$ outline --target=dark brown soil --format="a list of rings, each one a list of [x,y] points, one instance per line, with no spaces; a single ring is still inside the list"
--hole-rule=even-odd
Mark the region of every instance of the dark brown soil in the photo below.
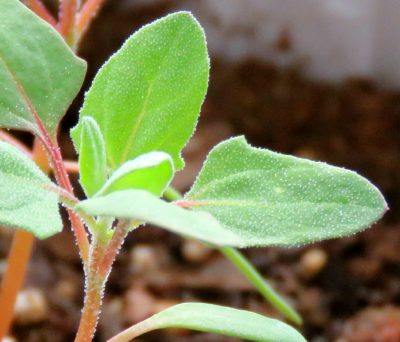
[[[353,237],[320,243],[307,247],[288,249],[270,248],[248,249],[246,254],[275,287],[290,300],[303,316],[305,323],[300,329],[310,341],[371,342],[400,342],[400,157],[400,92],[383,90],[367,80],[349,80],[337,86],[315,83],[303,78],[297,70],[283,70],[255,61],[244,61],[232,66],[214,58],[209,94],[203,109],[199,129],[186,151],[187,167],[174,184],[182,191],[188,188],[207,153],[213,144],[232,135],[245,134],[253,144],[350,168],[368,177],[382,189],[392,209],[378,225]],[[106,294],[103,313],[96,341],[104,341],[124,328],[170,305],[184,301],[201,301],[248,309],[267,315],[281,318],[220,254],[161,230],[149,227],[140,229],[128,238],[111,275]],[[67,228],[64,233],[37,244],[31,265],[26,287],[45,295],[39,309],[46,308],[43,315],[32,322],[32,313],[21,310],[12,334],[20,341],[71,341],[77,328],[83,291],[81,266],[71,235]],[[168,11],[168,5],[120,13],[110,4],[94,26],[83,47],[82,54],[89,62],[89,81],[97,68],[134,28]],[[140,341],[234,341],[228,338],[179,330],[147,334]],[[81,99],[77,99],[65,123],[61,138],[66,156],[73,158],[74,154],[68,139],[68,129],[74,123]],[[10,238],[9,233],[1,232],[0,245],[0,260],[6,257]]]

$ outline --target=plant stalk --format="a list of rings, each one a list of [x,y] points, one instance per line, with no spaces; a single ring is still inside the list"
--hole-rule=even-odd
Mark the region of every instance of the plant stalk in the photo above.
[[[85,280],[85,294],[84,305],[78,331],[74,342],[91,342],[94,336],[97,326],[98,318],[100,314],[106,279],[106,277],[102,277],[98,272],[99,266],[106,246],[99,241],[94,237],[91,246],[88,268]]]
[[[59,8],[59,20],[58,29],[60,33],[64,38],[68,45],[74,48],[75,44],[75,32],[76,26],[75,24],[76,16],[80,6],[80,1],[76,0],[61,0]]]
[[[105,0],[87,0],[82,7],[81,11],[78,14],[76,18],[76,43],[77,45],[88,29],[93,19],[94,19]]]
[[[85,295],[84,306],[78,331],[74,342],[91,342],[95,333],[101,309],[102,300],[106,283],[114,261],[130,229],[129,221],[120,221],[115,229],[113,236],[109,241],[102,240],[97,236],[94,237],[91,247],[88,269],[88,274],[85,283]]]
[[[2,341],[10,329],[12,322],[15,304],[17,296],[23,285],[26,273],[35,239],[31,233],[21,230],[16,230],[13,237],[13,242],[8,256],[7,267],[3,277],[0,295],[0,306],[1,310],[0,315],[0,341]],[[42,170],[43,172],[48,173],[50,168],[45,151],[41,145],[40,141],[36,138],[34,142],[33,159]]]
[[[47,9],[43,3],[39,0],[26,0],[26,5],[34,12],[44,20],[54,27],[58,26],[57,25],[57,21]]]

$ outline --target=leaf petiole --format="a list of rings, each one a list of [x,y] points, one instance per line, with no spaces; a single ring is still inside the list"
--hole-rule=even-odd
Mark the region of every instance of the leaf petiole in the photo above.
[[[268,302],[286,317],[293,322],[299,325],[302,325],[302,319],[300,315],[266,282],[263,277],[246,258],[242,253],[236,249],[231,247],[222,247],[212,246],[219,250],[248,280],[260,293]],[[165,198],[171,201],[178,201],[178,203],[183,203],[181,194],[175,189],[169,186],[164,193],[164,198]]]

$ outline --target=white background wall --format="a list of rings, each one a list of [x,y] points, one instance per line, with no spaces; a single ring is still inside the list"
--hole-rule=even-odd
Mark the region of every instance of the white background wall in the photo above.
[[[306,74],[317,79],[339,81],[349,76],[363,76],[373,79],[386,86],[400,87],[400,0],[192,0],[182,2],[182,8],[191,9],[208,32],[209,46],[214,53],[223,55],[232,60],[255,56],[261,59],[284,65],[299,64]],[[291,49],[287,51],[278,51],[276,47],[278,39],[285,34],[291,39]]]

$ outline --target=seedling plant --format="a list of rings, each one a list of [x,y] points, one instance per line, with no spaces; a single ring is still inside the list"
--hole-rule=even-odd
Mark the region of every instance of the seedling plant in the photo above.
[[[109,273],[126,236],[147,223],[155,225],[188,238],[199,240],[219,250],[237,266],[271,303],[292,321],[299,323],[301,319],[293,309],[275,293],[235,247],[270,246],[296,246],[325,239],[347,236],[368,227],[382,216],[387,207],[380,191],[368,181],[352,171],[251,146],[244,137],[235,137],[219,143],[212,149],[191,189],[182,197],[170,187],[171,179],[185,167],[181,152],[194,132],[201,106],[207,90],[209,75],[209,59],[203,29],[189,12],[177,12],[147,25],[132,35],[119,50],[100,69],[86,94],[77,125],[70,131],[79,159],[79,181],[87,198],[81,200],[75,196],[57,140],[59,122],[81,87],[87,66],[74,52],[87,25],[78,20],[93,1],[86,2],[78,16],[67,16],[67,24],[56,24],[41,5],[36,10],[46,22],[33,13],[17,0],[1,0],[0,9],[0,127],[28,131],[36,136],[34,159],[42,167],[42,171],[10,136],[2,133],[0,145],[0,224],[11,229],[19,228],[43,240],[61,231],[63,227],[59,212],[59,202],[67,209],[82,260],[85,276],[85,299],[76,341],[92,341],[100,313],[102,298]],[[306,341],[297,331],[285,323],[250,312],[210,304],[184,303],[167,309],[133,326],[110,340],[114,342],[128,341],[151,330],[176,327],[216,333],[254,341]],[[49,161],[57,182],[47,177],[45,156]],[[78,2],[68,10],[75,14],[80,7]]]

